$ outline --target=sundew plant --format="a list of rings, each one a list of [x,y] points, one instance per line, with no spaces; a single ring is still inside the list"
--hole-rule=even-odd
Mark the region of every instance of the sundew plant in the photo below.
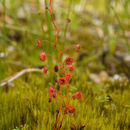
[[[53,18],[51,6],[51,0],[50,0],[49,7],[45,9],[49,12],[52,22],[56,31],[57,32],[55,41],[54,43],[47,40],[39,40],[37,37],[36,41],[37,47],[42,49],[44,50],[41,45],[43,43],[51,44],[57,51],[56,52],[58,56],[58,58],[50,54],[48,54],[44,51],[40,51],[40,52],[39,56],[41,61],[43,62],[49,57],[50,57],[58,64],[54,65],[53,70],[51,70],[46,66],[43,67],[43,73],[45,74],[49,71],[55,74],[57,80],[53,83],[54,85],[49,86],[48,90],[49,94],[49,102],[55,101],[57,103],[56,118],[55,123],[53,127],[54,130],[60,130],[62,126],[62,123],[64,119],[66,114],[71,114],[75,113],[76,110],[75,107],[70,104],[70,101],[76,99],[80,100],[82,97],[82,93],[78,91],[72,94],[71,95],[69,90],[70,88],[70,82],[72,79],[72,72],[76,71],[75,70],[75,66],[73,65],[74,61],[74,58],[71,56],[69,56],[62,60],[62,57],[66,51],[72,47],[69,46],[67,47],[62,50],[59,49],[58,40],[58,36],[60,32],[63,27],[59,28],[57,26]],[[75,47],[74,46],[76,52],[79,52],[80,48],[80,44],[76,44]],[[69,23],[72,21],[69,19],[67,19],[67,22]],[[75,126],[71,126],[71,129],[74,129]],[[65,88],[63,91],[63,87]]]

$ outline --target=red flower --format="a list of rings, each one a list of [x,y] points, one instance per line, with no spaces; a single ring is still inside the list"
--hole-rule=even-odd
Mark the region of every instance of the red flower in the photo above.
[[[80,44],[77,44],[76,47],[76,48],[77,53],[80,49]]]
[[[68,81],[71,80],[72,76],[69,74],[65,74],[66,81],[67,79]]]
[[[81,99],[82,97],[82,93],[80,92],[76,92],[76,95],[78,99]]]
[[[61,85],[65,85],[67,82],[66,78],[62,77],[61,76],[58,80],[58,83]]]
[[[72,65],[69,66],[69,71],[72,72],[75,70],[75,67]]]
[[[72,94],[72,99],[77,99],[75,98],[80,99],[82,98],[82,93],[80,92],[75,92],[77,93]]]
[[[72,106],[66,106],[64,113],[67,114],[69,112],[70,113],[74,113],[75,112],[75,108]]]
[[[50,96],[53,96],[54,90],[55,89],[51,86],[50,86],[48,91]]]
[[[64,62],[68,65],[71,65],[74,61],[73,57],[67,57]]]
[[[48,70],[49,69],[45,66],[43,69],[43,73],[46,74]]]
[[[58,72],[59,69],[57,65],[54,66],[54,71],[57,72]]]
[[[40,52],[40,59],[43,61],[47,60],[46,59],[46,53],[44,52]]]
[[[41,45],[41,41],[38,39],[36,39],[37,48],[38,46],[40,49]]]

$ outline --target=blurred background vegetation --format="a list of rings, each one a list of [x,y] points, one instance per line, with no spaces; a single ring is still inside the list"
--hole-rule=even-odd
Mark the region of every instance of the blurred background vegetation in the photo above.
[[[62,49],[67,46],[79,43],[81,44],[81,50],[79,54],[75,53],[75,51],[69,51],[66,55],[70,54],[74,56],[76,60],[76,71],[73,75],[72,85],[71,86],[72,92],[79,90],[83,92],[83,98],[81,102],[76,101],[72,102],[76,108],[76,113],[72,116],[70,115],[65,118],[62,129],[69,130],[70,124],[76,124],[78,130],[83,123],[87,126],[83,129],[90,130],[100,129],[107,130],[130,130],[130,93],[129,95],[130,87],[130,8],[130,4],[129,0],[57,0],[53,0],[52,6],[54,19],[59,28],[64,25],[63,29],[59,36],[58,46]],[[49,67],[53,68],[54,63],[50,57],[45,63],[41,63],[38,57],[40,51],[36,46],[35,39],[38,38],[44,40],[46,39],[53,42],[56,34],[49,15],[45,8],[48,7],[49,0],[1,0],[0,3],[0,82],[3,83],[5,79],[12,77],[19,71],[29,68],[38,68],[49,63]],[[51,130],[55,120],[55,109],[56,111],[55,103],[49,104],[47,92],[48,86],[52,84],[54,80],[54,76],[49,72],[46,77],[42,73],[36,72],[38,73],[27,73],[4,86],[0,88],[0,130],[24,129],[26,130],[30,129]],[[55,55],[55,49],[45,43],[43,46],[45,52]],[[67,17],[71,19],[71,24],[66,22]]]

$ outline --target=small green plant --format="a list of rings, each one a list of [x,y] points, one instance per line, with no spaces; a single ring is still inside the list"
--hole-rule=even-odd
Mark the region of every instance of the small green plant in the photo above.
[[[75,66],[73,65],[74,59],[73,57],[69,56],[64,59],[62,63],[62,57],[65,52],[72,47],[68,47],[62,50],[60,50],[57,44],[58,38],[58,36],[60,32],[63,27],[59,29],[58,28],[54,21],[52,13],[51,4],[51,0],[50,0],[49,7],[50,8],[45,8],[48,10],[52,20],[54,26],[56,31],[57,32],[56,37],[55,43],[53,43],[47,40],[42,40],[36,39],[37,47],[40,48],[41,48],[41,43],[44,42],[45,42],[52,45],[55,49],[56,48],[58,54],[58,58],[50,54],[46,54],[46,52],[42,51],[41,51],[39,56],[41,61],[45,61],[47,58],[47,56],[52,57],[52,58],[56,63],[53,70],[52,71],[46,66],[44,66],[43,71],[44,74],[46,74],[49,69],[52,73],[54,73],[57,78],[53,86],[50,86],[48,92],[49,90],[49,102],[52,102],[53,98],[57,103],[57,107],[58,107],[56,111],[57,112],[56,116],[56,120],[54,126],[54,130],[60,130],[62,126],[63,118],[64,120],[65,115],[71,113],[71,114],[75,112],[75,107],[71,105],[70,104],[71,99],[81,99],[82,97],[82,93],[80,92],[76,92],[72,94],[70,94],[69,87],[70,89],[70,85],[69,85],[72,78],[72,74],[71,73],[75,70]],[[75,50],[78,52],[80,49],[80,44],[76,44],[78,45],[75,45]],[[67,22],[69,23],[72,21],[69,19],[67,19]]]

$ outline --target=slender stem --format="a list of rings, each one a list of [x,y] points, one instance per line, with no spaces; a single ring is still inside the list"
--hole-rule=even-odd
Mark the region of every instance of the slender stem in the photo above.
[[[60,49],[56,47],[55,44],[54,44],[51,42],[47,40],[41,40],[50,44],[56,48],[61,55],[61,51],[59,50]]]
[[[62,123],[65,115],[64,113],[61,121],[61,123],[59,129],[60,130],[61,126],[62,128]]]
[[[72,4],[73,0],[69,0],[69,5],[67,14],[67,18],[71,17],[70,16]],[[64,37],[66,40],[66,33],[68,28],[68,24],[66,24],[64,33]]]
[[[57,124],[57,129],[59,127],[60,119],[59,117],[59,120]],[[61,112],[61,107],[63,106],[60,106],[60,114]]]
[[[57,45],[57,41],[58,37],[60,31],[57,31],[56,39],[55,44],[56,45]]]
[[[57,125],[58,115],[59,113],[57,111],[56,118],[56,122],[54,126],[54,130],[55,130]]]
[[[50,4],[49,9],[47,7],[47,9],[49,12],[54,26],[57,32],[55,44],[56,47],[57,45],[57,41],[59,33],[60,32],[62,28],[59,29],[59,31],[54,21],[52,13],[51,4],[51,0],[50,0]]]
[[[61,65],[62,68],[62,65],[60,61],[53,56],[49,54],[46,54],[51,57],[55,60],[55,61]]]
[[[51,9],[48,9],[48,10],[50,13],[51,18],[54,26],[56,30],[57,32],[58,30],[54,21],[52,14]]]
[[[64,26],[62,26],[57,32],[55,44],[57,47],[57,41],[59,34],[61,30]]]
[[[54,45],[54,44],[47,40],[43,40],[41,41],[46,42],[52,45],[53,47]]]
[[[71,96],[68,102],[68,106],[72,98],[72,96]]]

